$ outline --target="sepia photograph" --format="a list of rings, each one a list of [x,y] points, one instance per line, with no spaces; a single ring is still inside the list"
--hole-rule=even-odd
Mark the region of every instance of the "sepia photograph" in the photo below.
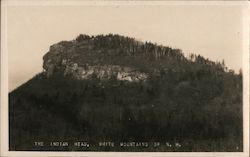
[[[17,156],[33,152],[33,156],[60,152],[62,156],[67,156],[71,152],[81,155],[85,153],[98,153],[111,152],[120,154],[138,152],[143,154],[160,152],[167,156],[171,153],[180,153],[199,153],[224,153],[238,153],[237,156],[248,156],[249,148],[249,3],[245,2],[195,2],[189,3],[181,2],[133,1],[89,1],[69,3],[69,1],[38,2],[24,1],[3,1],[1,7],[1,146],[0,154],[7,156]]]

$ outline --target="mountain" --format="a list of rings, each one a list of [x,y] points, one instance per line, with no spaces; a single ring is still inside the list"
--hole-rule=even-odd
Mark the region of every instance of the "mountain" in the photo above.
[[[110,34],[106,36],[101,35],[94,37],[95,36],[90,37],[86,35],[79,35],[76,40],[70,41],[65,41],[52,45],[48,53],[43,57],[44,61],[43,67],[48,78],[49,77],[58,72],[64,76],[70,75],[78,79],[87,79],[93,75],[93,74],[102,79],[108,79],[113,76],[120,80],[141,81],[146,79],[148,75],[147,74],[155,70],[159,72],[159,68],[171,68],[170,64],[172,64],[170,60],[174,59],[176,61],[184,60],[185,58],[179,49],[173,49],[168,47],[158,46],[156,44],[139,42],[132,38],[125,37]],[[158,64],[159,60],[163,63]]]
[[[113,34],[92,36],[80,34],[74,41],[62,41],[51,46],[48,52],[43,56],[43,71],[10,93],[9,100],[10,150],[73,150],[96,151],[242,151],[242,73],[237,74],[225,66],[224,62],[214,62],[199,55],[192,54],[188,57],[184,56],[181,50],[148,42],[137,41],[133,38]],[[53,141],[88,141],[91,146],[87,148],[79,148],[72,145],[65,147],[53,147],[49,145]],[[163,144],[158,147],[120,147],[120,142],[159,142]],[[99,147],[98,142],[112,141],[119,144],[114,147]],[[48,144],[41,147],[33,146],[35,141],[42,141]],[[181,147],[175,144],[179,143]]]

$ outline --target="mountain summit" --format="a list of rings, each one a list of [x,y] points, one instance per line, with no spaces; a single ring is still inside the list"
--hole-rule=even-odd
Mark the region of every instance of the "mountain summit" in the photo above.
[[[212,151],[242,151],[243,147],[242,114],[242,73],[236,74],[225,66],[224,62],[214,62],[199,55],[191,54],[186,58],[181,50],[148,42],[137,41],[133,38],[110,34],[96,36],[80,35],[73,41],[62,41],[51,46],[48,52],[43,56],[43,71],[13,91],[9,95],[9,120],[10,150],[61,150],[102,151]],[[70,143],[68,147],[51,147],[50,142],[54,141],[66,141]],[[91,147],[77,147],[73,144],[78,141],[87,141]],[[99,142],[114,142],[114,147],[101,147]],[[42,141],[46,144],[42,147],[34,146],[34,141]],[[127,142],[139,143],[137,147],[131,147]],[[153,142],[162,143],[158,147],[154,147]]]
[[[65,76],[71,76],[78,79],[86,79],[95,76],[101,79],[110,79],[112,76],[119,80],[134,81],[144,81],[153,70],[159,72],[159,67],[150,66],[164,60],[165,61],[161,63],[166,65],[169,60],[181,61],[185,58],[179,49],[173,49],[169,47],[158,46],[149,42],[144,43],[135,40],[135,39],[112,34],[104,36],[103,35],[93,36],[84,35],[80,34],[75,40],[69,41],[63,41],[51,46],[49,52],[44,55],[43,60],[44,60],[43,67],[47,77],[49,77],[56,73]],[[149,64],[146,67],[145,64]]]

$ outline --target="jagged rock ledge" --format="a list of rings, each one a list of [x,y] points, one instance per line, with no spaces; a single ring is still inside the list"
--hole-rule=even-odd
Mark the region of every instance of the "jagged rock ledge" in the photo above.
[[[109,79],[115,77],[117,80],[133,82],[145,81],[148,78],[148,74],[132,67],[112,64],[99,64],[97,58],[92,54],[104,53],[102,47],[97,49],[93,49],[95,43],[93,43],[95,38],[88,38],[88,36],[82,37],[80,34],[81,40],[79,40],[79,36],[76,40],[68,41],[63,41],[58,43],[51,46],[48,52],[44,55],[43,60],[44,60],[43,65],[44,73],[48,78],[54,75],[54,73],[59,71],[63,76],[73,76],[74,78],[82,80],[91,78],[95,75],[97,78],[104,79]],[[86,58],[91,58],[88,60],[95,60],[96,64],[90,64],[87,59],[86,63]],[[79,58],[84,58],[85,60],[79,63]]]
[[[65,68],[64,72],[64,76],[70,75],[73,76],[78,79],[82,80],[91,78],[94,74],[97,78],[105,80],[106,79],[110,79],[113,77],[114,77],[118,80],[125,81],[133,82],[133,81],[137,82],[140,81],[144,81],[147,79],[148,75],[145,73],[137,71],[136,70],[129,67],[123,67],[116,65],[102,65],[104,66],[97,65],[91,66],[87,64],[86,64],[83,66],[78,66],[78,64],[77,63],[73,63],[69,64],[65,63],[66,68]]]

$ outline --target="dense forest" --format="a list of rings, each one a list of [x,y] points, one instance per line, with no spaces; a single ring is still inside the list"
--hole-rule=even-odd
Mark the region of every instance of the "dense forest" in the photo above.
[[[62,75],[61,65],[57,63],[57,69],[50,78],[45,76],[46,71],[39,73],[27,82],[10,93],[9,98],[10,146],[10,150],[80,150],[72,146],[65,148],[43,147],[34,147],[33,141],[87,141],[93,146],[83,150],[90,151],[96,151],[100,150],[107,151],[242,151],[243,147],[242,128],[242,72],[236,73],[226,67],[224,62],[215,62],[195,54],[185,57],[181,50],[146,42],[141,42],[132,38],[111,34],[95,36],[80,35],[73,41],[64,41],[57,43],[63,47],[60,51],[61,56],[81,65],[91,64],[107,65],[105,64],[133,67],[150,75],[146,81],[136,82],[121,81],[113,77],[107,80],[103,80],[93,75],[90,79],[80,80],[73,77]],[[128,142],[127,141],[173,143],[178,142],[183,146],[179,148],[162,146],[158,147],[139,148],[101,147],[94,145],[101,141]],[[59,60],[53,54],[47,53],[44,58],[52,58],[53,63]]]

